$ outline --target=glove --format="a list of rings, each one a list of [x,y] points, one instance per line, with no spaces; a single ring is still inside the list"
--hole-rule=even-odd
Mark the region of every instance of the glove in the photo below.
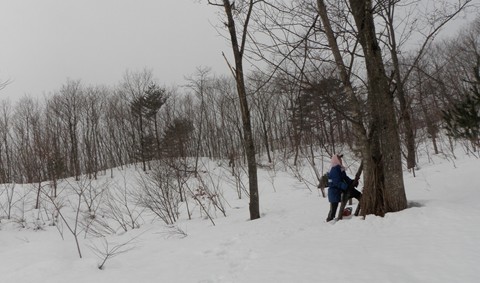
[[[359,185],[359,181],[355,179],[352,181],[352,183],[353,187],[357,187]]]

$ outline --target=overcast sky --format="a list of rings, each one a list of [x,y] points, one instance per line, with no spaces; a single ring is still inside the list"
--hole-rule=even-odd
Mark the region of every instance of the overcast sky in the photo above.
[[[57,90],[69,79],[80,80],[87,85],[105,84],[111,86],[120,82],[126,70],[136,71],[145,68],[152,69],[155,77],[163,85],[180,85],[184,83],[184,77],[193,74],[198,66],[211,67],[216,74],[229,74],[221,52],[230,57],[231,51],[227,41],[219,35],[215,28],[220,22],[217,15],[220,8],[206,5],[206,0],[15,0],[0,0],[0,81],[11,80],[10,84],[0,92],[0,99],[9,98],[13,99],[27,95],[33,97],[39,97]],[[428,4],[434,0],[423,0]],[[480,0],[472,0],[478,4]]]
[[[213,7],[197,0],[2,0],[0,7],[0,80],[11,80],[11,84],[0,92],[0,99],[20,97],[24,95],[35,97],[58,90],[67,79],[79,79],[86,84],[100,84],[113,85],[119,82],[127,69],[132,71],[150,68],[160,83],[165,85],[182,84],[184,76],[193,74],[198,66],[209,66],[217,73],[226,73],[227,68],[221,53],[231,54],[228,44],[216,31],[214,25],[218,25],[218,7]]]

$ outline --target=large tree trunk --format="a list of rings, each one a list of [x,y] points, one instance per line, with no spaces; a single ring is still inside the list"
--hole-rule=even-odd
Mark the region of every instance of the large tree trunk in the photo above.
[[[365,165],[365,188],[362,203],[362,214],[374,214],[382,216],[388,212],[400,211],[407,207],[407,201],[404,188],[400,146],[400,142],[394,108],[394,100],[389,88],[388,79],[386,75],[381,52],[376,36],[373,16],[372,0],[349,0],[358,31],[358,37],[364,53],[368,79],[368,106],[371,117],[371,121],[369,137],[371,149],[371,156],[366,156]]]

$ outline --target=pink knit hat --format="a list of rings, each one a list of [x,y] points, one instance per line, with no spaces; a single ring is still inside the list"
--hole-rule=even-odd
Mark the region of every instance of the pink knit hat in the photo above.
[[[342,160],[343,154],[334,154],[331,159],[331,163],[330,168],[332,168],[338,165],[340,165],[343,172],[345,170],[344,165],[343,167]]]

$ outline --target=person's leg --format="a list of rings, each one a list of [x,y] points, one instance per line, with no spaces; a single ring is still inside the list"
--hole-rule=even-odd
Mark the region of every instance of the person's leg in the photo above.
[[[330,203],[330,210],[328,216],[326,220],[328,222],[334,219],[335,217],[338,206],[338,202],[336,203]]]

